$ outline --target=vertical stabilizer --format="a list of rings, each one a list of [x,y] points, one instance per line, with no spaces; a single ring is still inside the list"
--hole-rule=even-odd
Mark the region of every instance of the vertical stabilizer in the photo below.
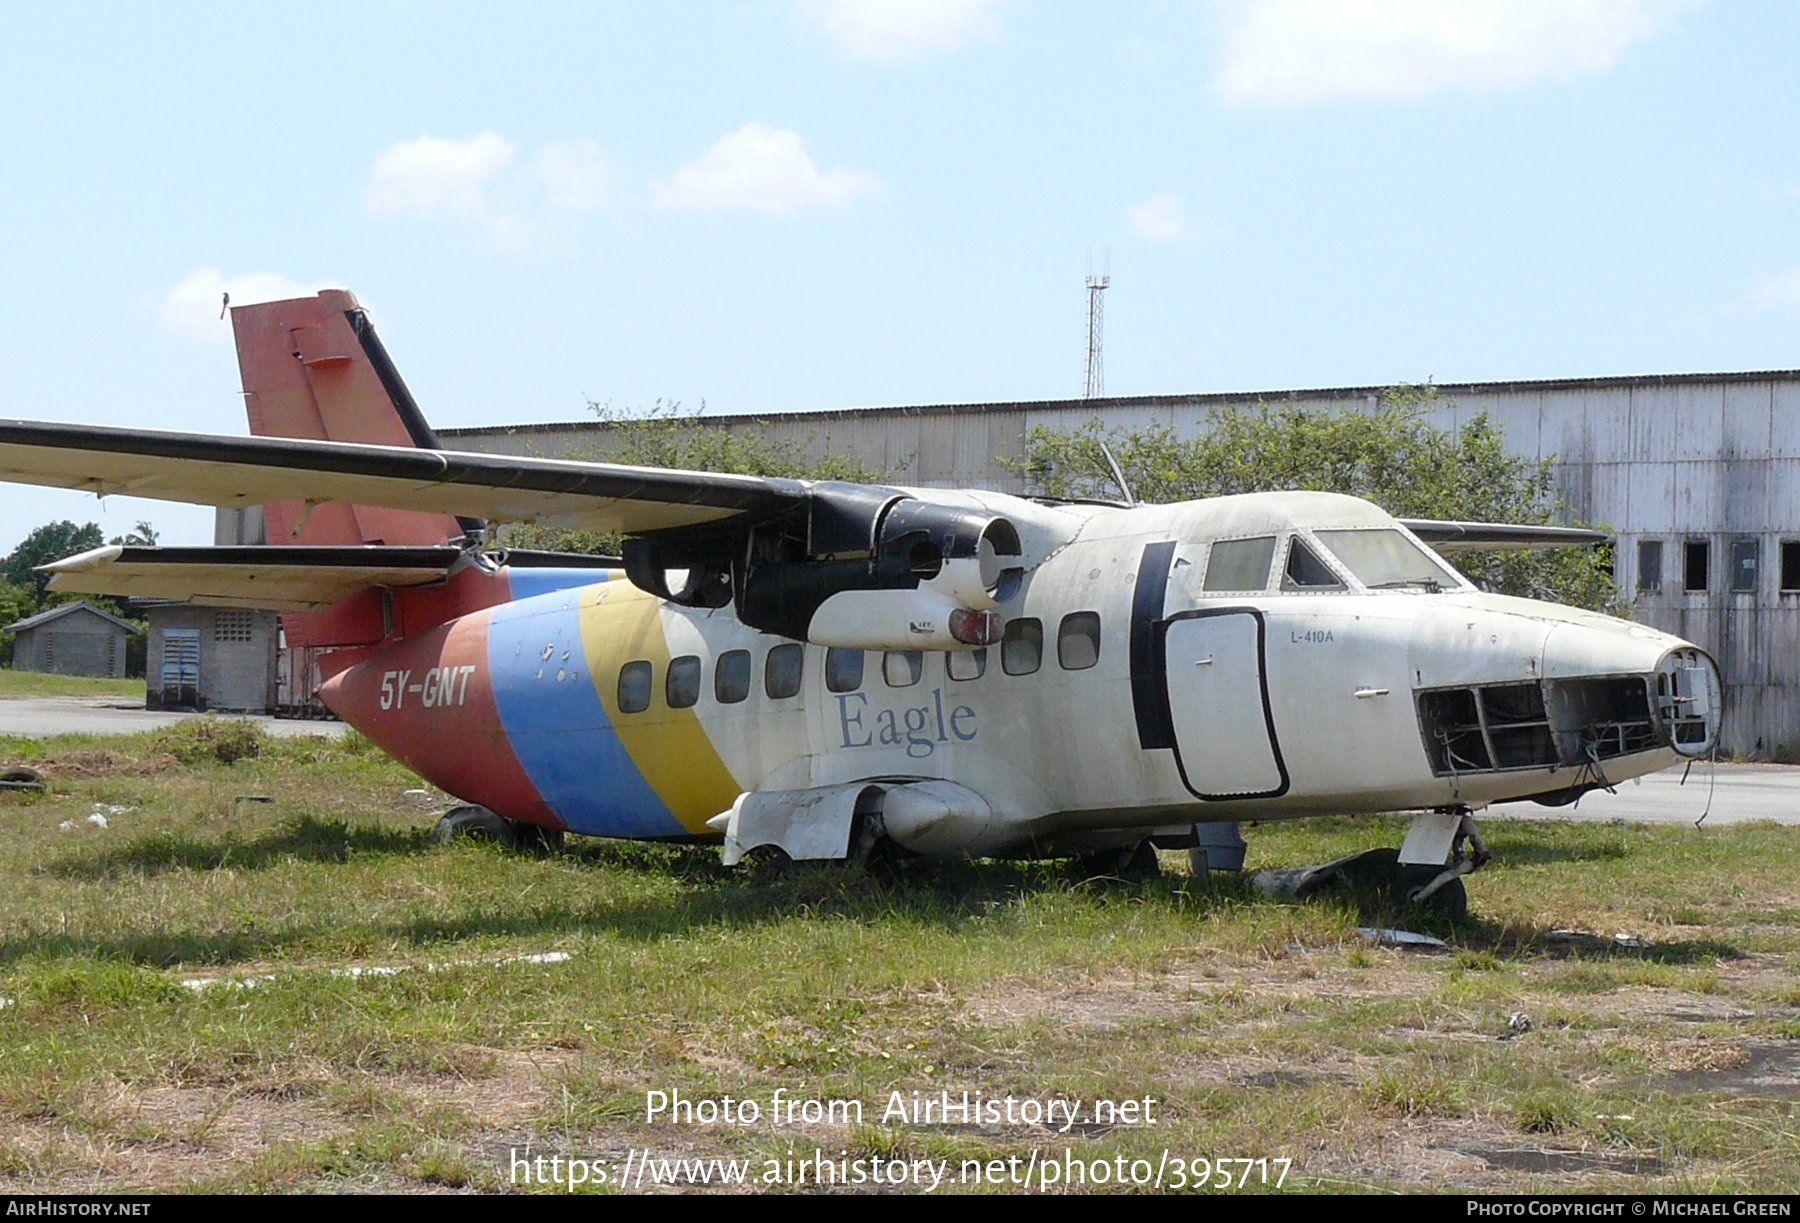
[[[311,297],[233,307],[231,313],[250,428],[254,435],[437,449],[438,443],[355,297],[345,290],[325,290]],[[312,504],[294,499],[264,506],[268,544],[351,544],[438,545],[464,534],[471,525],[449,515],[331,503]]]

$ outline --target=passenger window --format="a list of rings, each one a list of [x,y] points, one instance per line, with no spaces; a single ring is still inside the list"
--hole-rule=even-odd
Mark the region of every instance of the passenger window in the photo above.
[[[855,691],[862,685],[864,666],[864,650],[832,647],[827,652],[825,666],[828,691],[839,693]]]
[[[923,656],[922,651],[887,651],[883,657],[883,671],[886,685],[893,688],[908,687],[917,684],[922,676]]]
[[[947,651],[945,657],[947,674],[951,680],[967,681],[981,678],[985,673],[988,651],[985,646],[971,651]]]
[[[1043,640],[1042,622],[1036,618],[1020,618],[1007,622],[1001,646],[1003,671],[1009,675],[1027,675],[1038,671],[1041,664]]]
[[[690,655],[677,657],[671,661],[666,678],[666,697],[668,706],[673,709],[692,707],[697,703],[701,684],[703,670],[700,658]]]
[[[1290,542],[1289,553],[1282,584],[1282,590],[1323,589],[1344,589],[1343,585],[1329,568],[1299,536],[1293,536]]]
[[[1274,535],[1244,539],[1218,541],[1211,546],[1202,590],[1210,592],[1238,592],[1261,591],[1266,588],[1276,541]]]
[[[746,700],[750,689],[752,669],[751,654],[746,650],[732,650],[721,655],[717,661],[715,675],[715,696],[720,704],[738,703]]]
[[[785,643],[771,649],[765,662],[765,692],[770,699],[784,699],[793,697],[800,691],[803,674],[804,651],[801,645],[794,643]]]
[[[1064,617],[1059,628],[1058,643],[1058,661],[1063,670],[1081,670],[1096,666],[1100,649],[1100,618],[1096,612],[1076,612]]]
[[[649,707],[652,684],[652,666],[650,662],[641,660],[627,663],[621,668],[618,684],[618,707],[622,713],[635,713],[644,711]]]

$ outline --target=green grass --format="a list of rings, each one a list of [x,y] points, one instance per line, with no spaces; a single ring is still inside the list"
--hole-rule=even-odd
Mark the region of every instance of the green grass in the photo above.
[[[1799,855],[1792,830],[1486,822],[1496,862],[1469,882],[1474,918],[1460,928],[1328,897],[1297,906],[1264,899],[1230,876],[1195,886],[1172,854],[1162,881],[1102,887],[1059,863],[900,863],[881,869],[724,870],[715,849],[580,841],[547,857],[432,842],[418,780],[361,740],[285,740],[177,728],[128,739],[0,740],[0,754],[35,761],[54,779],[50,795],[0,794],[0,1190],[506,1188],[511,1150],[622,1161],[627,1152],[785,1160],[788,1148],[953,1161],[1071,1152],[1083,1159],[1240,1156],[1294,1160],[1286,1188],[1800,1191],[1800,1100]],[[884,1124],[889,1096],[971,1091],[991,1098],[1155,1099],[1156,1125]],[[645,1120],[646,1091],[700,1098],[830,1098],[862,1102],[861,1126],[675,1125]],[[1323,860],[1401,837],[1401,821],[1328,821],[1250,829],[1252,868]],[[1399,919],[1452,940],[1443,955],[1364,946],[1355,926]]]
[[[136,679],[90,678],[0,668],[0,699],[30,697],[65,696],[133,696],[141,698],[145,695],[145,682],[141,677]]]

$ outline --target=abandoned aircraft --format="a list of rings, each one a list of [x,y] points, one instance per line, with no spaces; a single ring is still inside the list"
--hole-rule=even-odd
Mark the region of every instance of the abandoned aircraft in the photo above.
[[[858,858],[884,842],[923,856],[1150,854],[1149,846],[1194,848],[1196,864],[1242,869],[1238,822],[1341,813],[1418,812],[1402,848],[1382,865],[1411,898],[1459,913],[1467,904],[1461,878],[1487,860],[1472,813],[1510,799],[1555,802],[1709,753],[1717,739],[1722,695],[1714,661],[1686,640],[1592,612],[1479,592],[1438,554],[1464,548],[1554,546],[1604,537],[1557,528],[1398,520],[1352,496],[1288,491],[1155,506],[1056,503],[993,493],[799,481],[442,451],[355,298],[332,292],[231,309],[252,438],[0,421],[0,479],[225,506],[264,506],[270,548],[106,547],[50,565],[54,589],[282,610],[289,643],[329,648],[321,698],[346,721],[465,804],[444,823],[504,837],[721,838],[727,863],[767,846],[798,860]],[[622,562],[483,549],[484,522],[560,523],[626,536]]]

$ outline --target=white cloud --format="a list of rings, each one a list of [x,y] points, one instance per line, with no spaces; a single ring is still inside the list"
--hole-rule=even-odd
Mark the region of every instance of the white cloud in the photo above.
[[[251,273],[226,279],[218,268],[201,268],[188,275],[168,291],[159,308],[160,319],[168,329],[184,339],[200,342],[226,342],[232,335],[229,319],[221,319],[223,295],[229,293],[231,305],[240,305],[312,295],[322,288],[331,287],[330,282],[303,284],[273,273]]]
[[[1224,0],[1226,54],[1212,85],[1225,101],[1243,104],[1298,104],[1338,97],[1410,98],[1450,89],[1493,90],[1517,87],[1544,76],[1566,78],[1608,71],[1631,44],[1656,34],[1696,0]]]
[[[515,145],[491,130],[466,140],[425,137],[393,144],[379,153],[372,169],[367,199],[368,209],[372,214],[419,217],[449,216],[466,219],[484,219],[492,213],[489,188],[511,166]]]
[[[1135,234],[1152,242],[1173,242],[1182,237],[1186,227],[1186,219],[1180,199],[1169,193],[1157,193],[1126,211],[1126,217],[1129,229]]]
[[[998,14],[1004,0],[800,0],[796,8],[812,23],[823,28],[841,52],[856,58],[894,61],[914,58],[933,52],[952,50],[980,36],[992,36],[998,29]]]
[[[754,121],[718,141],[690,164],[679,169],[667,183],[653,182],[650,189],[658,202],[669,208],[702,211],[739,209],[770,214],[786,214],[809,208],[842,206],[860,198],[880,198],[886,189],[876,176],[862,171],[835,170],[820,172],[797,133]]]
[[[593,211],[613,201],[616,175],[603,150],[591,139],[543,146],[529,160],[519,160],[517,144],[490,130],[467,139],[425,137],[393,144],[376,155],[366,196],[368,211],[374,216],[449,221],[478,226],[495,246],[512,251],[552,251],[565,247],[572,215]]]
[[[1778,273],[1758,273],[1752,279],[1747,296],[1748,309],[1757,312],[1767,312],[1800,306],[1800,265]]]

